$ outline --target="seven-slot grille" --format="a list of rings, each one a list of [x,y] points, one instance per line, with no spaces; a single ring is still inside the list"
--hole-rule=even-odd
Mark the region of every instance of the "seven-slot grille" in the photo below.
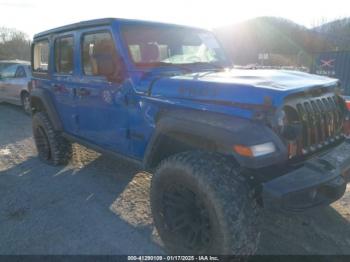
[[[343,116],[340,104],[338,102],[336,96],[326,96],[296,103],[296,108],[302,124],[302,136],[298,144],[298,151],[303,154],[310,153],[342,138],[343,138],[342,130],[343,120]]]

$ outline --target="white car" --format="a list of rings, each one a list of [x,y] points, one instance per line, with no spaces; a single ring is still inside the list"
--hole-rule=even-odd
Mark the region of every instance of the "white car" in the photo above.
[[[22,106],[26,113],[30,114],[30,107],[29,84],[31,80],[31,75],[30,62],[17,60],[0,60],[0,102],[5,102]]]

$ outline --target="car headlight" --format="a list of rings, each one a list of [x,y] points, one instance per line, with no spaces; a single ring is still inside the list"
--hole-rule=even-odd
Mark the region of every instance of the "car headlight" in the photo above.
[[[269,142],[265,143],[251,146],[235,145],[234,146],[234,151],[240,155],[247,157],[257,157],[265,155],[270,154],[276,151],[276,148],[273,142]]]
[[[302,125],[299,118],[298,113],[292,107],[286,106],[286,107],[278,112],[276,116],[278,131],[279,134],[288,141],[294,141],[301,135],[302,129]]]
[[[278,128],[282,128],[286,125],[287,125],[288,120],[287,119],[286,113],[283,109],[281,110],[277,113],[277,125],[280,127]]]

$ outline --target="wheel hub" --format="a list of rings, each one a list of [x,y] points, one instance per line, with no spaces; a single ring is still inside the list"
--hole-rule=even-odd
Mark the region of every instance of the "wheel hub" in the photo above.
[[[173,233],[177,243],[192,252],[198,252],[205,251],[210,246],[212,239],[212,227],[208,211],[203,202],[193,191],[181,185],[173,185],[164,193],[163,200],[163,206],[165,222],[169,230]]]

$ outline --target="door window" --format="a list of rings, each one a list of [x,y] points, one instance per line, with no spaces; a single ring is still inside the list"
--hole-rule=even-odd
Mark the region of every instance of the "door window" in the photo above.
[[[46,40],[42,40],[44,41],[39,41],[34,44],[33,57],[33,71],[36,72],[41,72],[45,73],[48,71],[49,53],[49,42]]]
[[[64,37],[56,39],[55,44],[55,71],[58,73],[67,74],[71,74],[73,73],[74,63],[74,41],[72,36],[68,36],[70,37]]]
[[[90,76],[103,76],[110,80],[120,80],[122,76],[122,63],[116,51],[115,45],[111,35],[109,32],[99,32],[95,33],[89,33],[84,35],[82,39],[82,54],[83,74]]]
[[[16,72],[15,77],[18,78],[25,78],[26,76],[25,70],[24,70],[23,66],[19,66]]]
[[[14,78],[18,67],[18,65],[12,65],[8,67],[1,71],[1,77],[4,78]]]

